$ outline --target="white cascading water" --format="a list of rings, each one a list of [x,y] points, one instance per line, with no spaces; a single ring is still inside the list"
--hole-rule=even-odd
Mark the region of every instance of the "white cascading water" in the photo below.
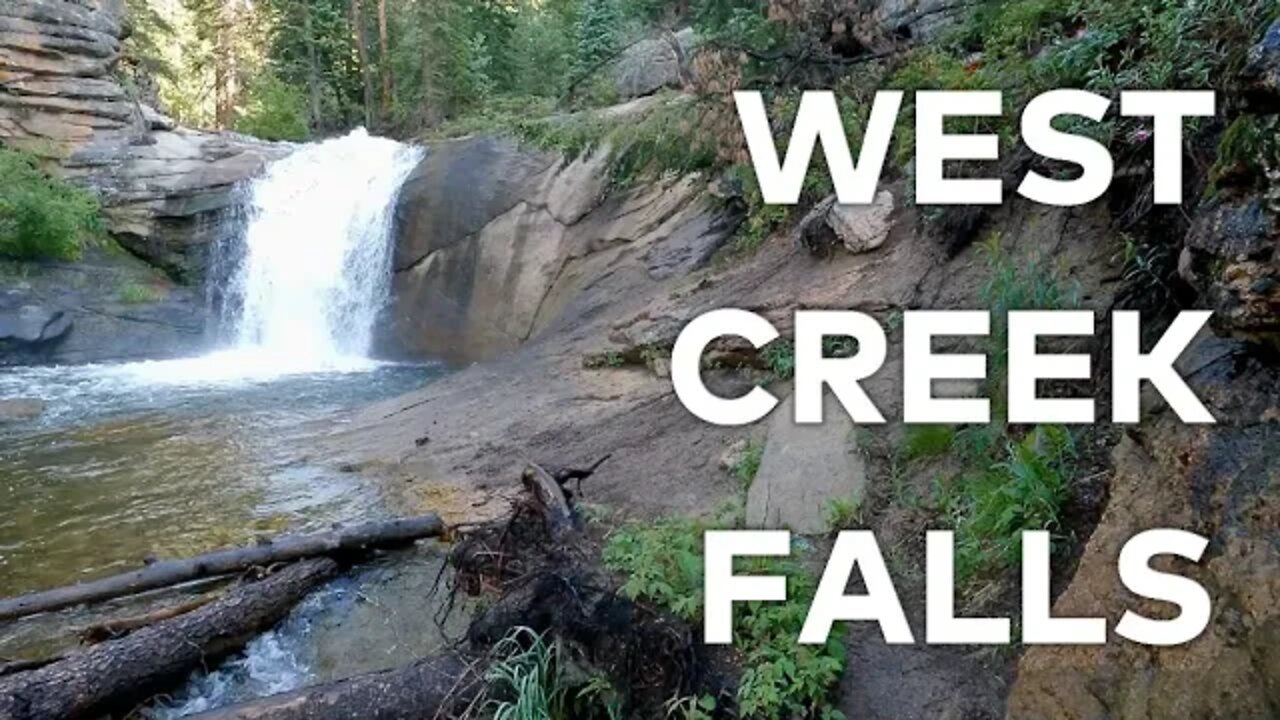
[[[368,370],[378,364],[368,359],[375,323],[388,297],[391,272],[393,211],[398,189],[423,155],[423,149],[372,136],[360,128],[347,136],[305,146],[273,164],[247,187],[246,223],[241,256],[224,289],[223,336],[230,346],[199,358],[133,363],[104,370],[111,377],[137,380],[146,384],[197,385],[264,381],[291,374]]]
[[[394,200],[403,181],[421,158],[422,150],[358,130],[345,137],[307,146],[273,165],[250,186],[243,260],[227,291],[232,304],[240,308],[234,334],[238,349],[255,352],[263,361],[277,361],[290,368],[300,364],[316,368],[342,367],[369,354],[373,327],[387,297],[391,273],[391,230]]]

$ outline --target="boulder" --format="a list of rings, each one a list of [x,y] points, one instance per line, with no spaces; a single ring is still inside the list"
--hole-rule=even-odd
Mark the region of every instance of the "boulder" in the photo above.
[[[51,344],[64,338],[71,329],[71,322],[62,311],[35,305],[24,305],[6,310],[0,305],[0,343],[20,346],[34,346]]]
[[[143,261],[127,253],[92,246],[74,263],[48,262],[21,265],[22,280],[0,291],[0,367],[35,363],[74,364],[163,358],[194,354],[206,348],[204,317],[205,299],[202,290],[178,286]],[[122,288],[139,285],[157,290],[154,301],[132,302],[122,299]]]
[[[746,515],[747,525],[752,528],[787,529],[804,534],[820,534],[829,530],[826,514],[831,502],[837,500],[861,503],[866,484],[866,465],[854,442],[854,423],[829,392],[826,396],[824,423],[814,425],[797,425],[794,421],[794,396],[788,398],[772,414],[759,470],[748,492]]]
[[[854,254],[869,252],[882,246],[890,232],[894,201],[892,193],[882,189],[876,195],[872,203],[867,205],[847,205],[838,203],[835,195],[830,196],[815,205],[797,225],[792,232],[793,240],[817,257],[829,257],[840,247]]]
[[[1205,303],[1215,311],[1213,320],[1215,328],[1223,334],[1280,348],[1280,235],[1274,215],[1255,197],[1245,195],[1216,200],[1198,213],[1187,236],[1179,263],[1180,275],[1201,293]]]
[[[886,52],[910,43],[915,44],[935,40],[946,30],[967,16],[968,12],[978,4],[978,0],[833,0],[805,0],[811,8],[817,8],[829,22],[832,31],[831,45],[848,53],[865,51]]]
[[[1188,645],[1166,648],[1140,646],[1114,636],[1105,646],[1033,646],[1023,655],[1009,701],[1008,718],[1020,720],[1133,720],[1152,718],[1200,718],[1206,720],[1264,720],[1280,705],[1280,515],[1280,369],[1251,353],[1248,347],[1233,341],[1205,337],[1189,350],[1181,371],[1218,420],[1216,425],[1184,425],[1168,408],[1158,412],[1139,429],[1129,431],[1114,451],[1110,500],[1069,584],[1054,604],[1054,615],[1105,617],[1114,622],[1129,608],[1149,617],[1169,617],[1170,607],[1131,595],[1118,579],[1117,560],[1122,545],[1139,532],[1160,527],[1183,528],[1211,539],[1207,552],[1197,565],[1177,564],[1177,573],[1189,575],[1208,590],[1214,602],[1209,628]],[[1165,557],[1155,564],[1168,572],[1171,565]]]
[[[626,49],[612,67],[611,76],[620,98],[627,99],[650,95],[664,88],[676,88],[683,85],[688,73],[690,61],[695,50],[696,36],[690,27],[676,33],[664,32],[659,36],[642,40]]]
[[[179,128],[147,131],[145,142],[100,141],[84,148],[63,162],[64,173],[79,183],[95,190],[102,200],[107,228],[123,246],[180,281],[196,286],[206,271],[209,247],[234,236],[241,230],[243,197],[236,192],[238,184],[260,173],[271,161],[286,156],[294,147],[285,143],[269,143],[230,133],[209,133]]]
[[[836,203],[831,206],[825,220],[848,251],[855,254],[867,252],[877,249],[885,242],[891,228],[890,217],[894,209],[894,197],[888,190],[881,190],[876,195],[873,202],[868,205],[849,205]]]
[[[45,403],[38,399],[27,399],[23,398],[11,399],[0,399],[0,425],[36,419],[45,412]]]

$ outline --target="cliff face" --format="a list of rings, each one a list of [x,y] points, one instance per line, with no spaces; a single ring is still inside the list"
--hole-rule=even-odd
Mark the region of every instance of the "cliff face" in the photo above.
[[[132,99],[113,74],[128,25],[121,0],[25,0],[0,4],[0,143],[35,153],[70,177],[100,192],[109,231],[129,250],[184,282],[194,282],[204,270],[204,247],[234,231],[234,184],[258,172],[268,160],[286,155],[290,148],[232,135],[206,133],[178,127],[171,120]]]
[[[48,157],[65,158],[91,142],[112,137],[126,139],[135,136],[143,125],[140,111],[110,74],[120,55],[124,24],[123,3],[118,0],[26,0],[6,3],[0,9],[0,136],[6,143]]]
[[[435,146],[402,188],[399,201],[392,322],[386,346],[394,352],[435,356],[466,363],[514,350],[558,321],[569,303],[618,301],[593,293],[600,279],[622,266],[637,277],[630,291],[638,295],[651,292],[661,279],[701,268],[736,228],[737,218],[711,202],[704,183],[693,179],[660,181],[614,197],[607,197],[603,155],[567,162],[551,155],[523,150],[508,140],[481,137]]]
[[[0,364],[35,362],[67,363],[159,357],[193,352],[203,344],[203,293],[188,287],[198,285],[205,272],[209,247],[238,231],[236,184],[260,171],[268,161],[287,154],[291,147],[228,134],[207,133],[183,128],[151,108],[137,103],[113,76],[128,26],[122,0],[12,0],[0,3],[0,144],[28,151],[46,160],[48,168],[96,191],[102,201],[106,227],[119,244],[144,262],[93,249],[82,263],[3,268],[7,278],[0,285]],[[120,288],[132,285],[148,286],[156,300],[143,304],[121,303]],[[169,277],[156,277],[153,267]]]

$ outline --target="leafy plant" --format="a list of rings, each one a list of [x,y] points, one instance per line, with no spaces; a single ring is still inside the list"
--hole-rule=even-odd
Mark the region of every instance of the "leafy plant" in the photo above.
[[[781,338],[765,346],[760,353],[760,357],[775,379],[786,380],[792,378],[795,372],[795,353],[793,341],[785,338]]]
[[[17,259],[49,259],[72,260],[79,258],[86,243],[94,241],[102,232],[99,203],[94,195],[42,172],[33,156],[18,151],[0,147],[0,233],[0,256]]]
[[[608,680],[598,676],[582,681],[575,678],[567,655],[558,641],[548,641],[546,637],[528,628],[516,628],[492,649],[495,660],[486,673],[486,693],[489,699],[484,706],[494,720],[572,720],[581,717],[584,707],[602,708],[610,719],[622,720],[621,700]]]
[[[824,646],[801,646],[796,643],[816,587],[813,579],[796,561],[773,558],[743,559],[742,572],[783,575],[789,579],[788,601],[779,603],[747,603],[735,610],[735,640],[742,653],[743,671],[737,697],[737,717],[761,720],[788,720],[792,718],[836,719],[843,717],[830,701],[845,667],[846,655],[840,632],[834,632]],[[649,525],[627,525],[611,536],[604,551],[605,565],[629,577],[621,591],[629,597],[650,602],[694,624],[704,612],[702,535],[713,526],[693,520],[669,519]]]
[[[749,440],[741,456],[731,469],[731,473],[738,479],[744,492],[749,490],[760,468],[764,449],[763,444]]]
[[[956,526],[956,577],[963,583],[989,570],[1013,567],[1019,563],[1021,533],[1030,530],[1055,530],[1060,528],[1062,505],[1068,494],[1072,462],[1076,454],[1072,437],[1066,429],[1056,426],[1039,426],[1020,441],[1008,441],[1005,459],[992,465],[986,471],[960,479],[963,494],[955,511],[960,516]]]
[[[829,530],[833,532],[858,526],[861,522],[862,516],[862,506],[857,498],[833,498],[827,502],[823,509],[826,523]]]
[[[940,456],[951,450],[956,438],[956,431],[954,427],[947,425],[926,424],[924,425],[910,425],[906,426],[901,452],[903,459],[909,462],[916,459]]]

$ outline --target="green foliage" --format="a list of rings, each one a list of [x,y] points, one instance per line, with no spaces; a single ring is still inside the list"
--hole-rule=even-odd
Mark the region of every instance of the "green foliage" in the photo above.
[[[986,256],[990,277],[982,290],[983,300],[992,313],[993,320],[989,354],[991,359],[989,369],[992,388],[999,391],[998,379],[1003,377],[1007,366],[1008,340],[1007,313],[1016,310],[1054,310],[1078,307],[1080,303],[1079,285],[1064,286],[1054,268],[1038,257],[1029,260],[1012,258],[1002,248],[1002,235],[993,232],[979,246]]]
[[[763,455],[764,448],[762,444],[754,441],[748,441],[742,455],[729,471],[738,479],[744,492],[749,490],[759,470]]]
[[[923,425],[906,425],[901,454],[904,460],[909,462],[917,459],[935,457],[945,454],[951,450],[955,442],[956,436],[956,429],[949,425],[925,424]]]
[[[552,641],[528,628],[517,628],[493,648],[495,659],[486,674],[486,709],[494,720],[572,720],[583,717],[583,709],[589,707],[603,707],[607,717],[622,720],[621,704],[612,686],[602,678],[581,679],[580,675],[573,673],[570,659],[558,641]]]
[[[760,357],[774,378],[780,380],[786,380],[792,378],[795,372],[795,350],[793,342],[786,338],[781,338],[765,346],[760,352]]]
[[[1276,116],[1242,115],[1231,124],[1224,133],[1219,144],[1217,160],[1209,175],[1214,189],[1227,184],[1249,188],[1266,187],[1270,182],[1270,176],[1280,168],[1280,118]]]
[[[617,0],[584,0],[576,30],[576,46],[572,72],[575,78],[583,77],[594,72],[616,52],[619,46],[622,29],[622,16]]]
[[[163,293],[152,286],[130,281],[124,284],[119,290],[119,299],[121,303],[132,305],[153,303],[163,299]]]
[[[1067,499],[1076,449],[1067,429],[1055,426],[1039,426],[1019,441],[1006,441],[1004,458],[983,469],[967,473],[939,484],[934,496],[935,506],[951,519],[956,535],[956,575],[958,582],[963,583],[1017,566],[1020,560],[1020,539],[1022,531],[1055,530],[1060,527],[1063,502]]]
[[[540,148],[560,153],[569,158],[576,158],[601,150],[607,152],[606,171],[612,189],[625,189],[646,178],[688,174],[711,168],[715,162],[715,140],[697,130],[698,107],[696,103],[681,97],[662,102],[621,120],[606,118],[592,111],[515,122],[514,133],[521,141]]]
[[[80,257],[84,244],[99,236],[102,230],[98,201],[94,195],[47,175],[39,169],[35,158],[25,153],[0,147],[0,233],[0,256],[17,259],[37,259],[44,258],[70,260]]]
[[[748,165],[736,165],[727,171],[728,178],[742,189],[743,200],[747,209],[743,224],[740,228],[734,241],[734,250],[744,254],[752,252],[759,248],[768,237],[785,225],[792,215],[793,207],[786,205],[771,205],[765,203],[753,169]]]
[[[737,697],[737,717],[764,720],[807,718],[831,720],[842,717],[830,702],[846,663],[846,652],[838,629],[823,646],[801,646],[796,643],[816,587],[812,578],[797,562],[772,558],[742,559],[742,573],[785,575],[788,579],[788,601],[780,603],[746,603],[735,608],[735,644],[741,651],[742,675]],[[703,614],[703,534],[713,526],[692,520],[672,519],[649,525],[628,525],[610,537],[604,552],[606,566],[629,577],[621,591],[629,597],[650,602],[696,625]],[[695,714],[686,717],[707,717]]]
[[[858,526],[862,521],[862,506],[857,498],[833,498],[827,502],[823,509],[825,521],[829,530],[833,532]]]
[[[246,97],[234,125],[235,131],[274,141],[305,141],[309,135],[305,95],[270,72],[264,72],[249,86]]]
[[[952,90],[999,89],[1005,92],[1005,111],[1002,117],[948,121],[955,131],[996,133],[1008,147],[1017,137],[1017,121],[1023,104],[1046,90],[1070,87],[1082,88],[1115,98],[1126,89],[1226,88],[1226,82],[1237,76],[1247,49],[1276,11],[1272,0],[1153,0],[1143,3],[1108,0],[984,0],[973,12],[970,21],[942,42],[913,49],[899,63],[887,86],[905,90],[937,89]],[[1145,119],[1110,117],[1099,123],[1073,118],[1059,119],[1060,129],[1092,137],[1113,149],[1128,149],[1146,142],[1150,134]],[[912,97],[907,96],[895,138],[894,161],[904,168],[914,155]]]

